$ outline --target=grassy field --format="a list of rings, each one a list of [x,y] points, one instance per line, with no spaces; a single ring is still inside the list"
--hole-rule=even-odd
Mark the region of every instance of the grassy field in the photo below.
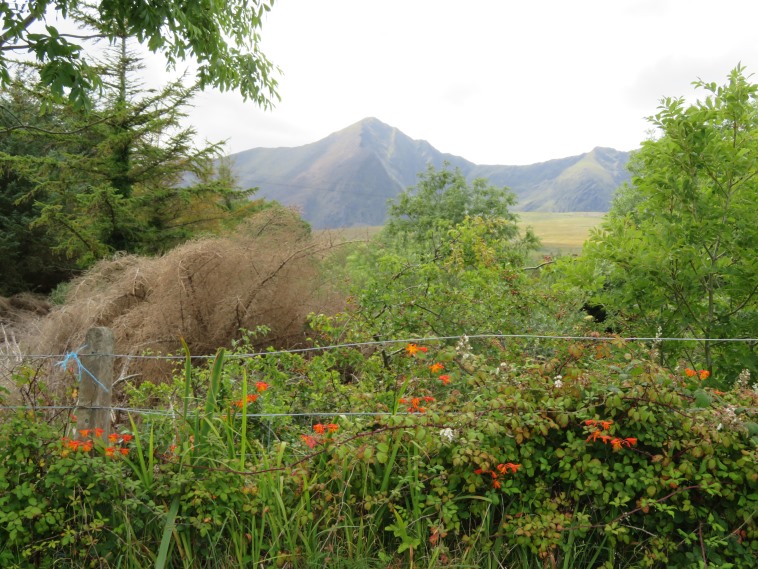
[[[541,254],[562,255],[579,253],[584,242],[588,237],[590,230],[601,223],[605,214],[601,212],[573,212],[563,213],[541,212],[518,212],[521,227],[531,227],[542,242]],[[341,240],[368,240],[380,230],[380,226],[364,226],[334,230],[330,231]]]
[[[521,227],[531,227],[542,242],[542,252],[546,254],[571,254],[581,252],[582,245],[589,235],[590,230],[601,223],[605,214],[601,212],[570,212],[564,213],[542,212],[518,212]]]

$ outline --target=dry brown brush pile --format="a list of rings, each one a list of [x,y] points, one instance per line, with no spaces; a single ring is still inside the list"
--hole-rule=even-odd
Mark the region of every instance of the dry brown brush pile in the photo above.
[[[239,336],[239,330],[267,326],[271,332],[260,340],[260,346],[293,347],[305,341],[307,315],[312,312],[331,312],[341,309],[341,298],[331,291],[320,271],[320,261],[333,246],[328,237],[314,238],[298,216],[283,208],[270,208],[254,217],[230,236],[198,239],[187,243],[158,258],[148,258],[130,255],[100,262],[81,277],[71,282],[64,305],[57,307],[38,321],[34,330],[21,341],[25,353],[64,353],[81,348],[87,330],[94,326],[106,326],[114,331],[117,353],[133,356],[150,352],[156,354],[179,354],[181,349],[180,337],[186,341],[193,355],[209,355]],[[167,375],[169,368],[164,361],[123,358],[116,371],[122,377],[135,374],[142,380],[158,381]]]

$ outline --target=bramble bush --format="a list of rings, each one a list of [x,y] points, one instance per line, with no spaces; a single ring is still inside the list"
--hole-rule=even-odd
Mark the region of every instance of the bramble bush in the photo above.
[[[152,414],[120,427],[114,441],[88,433],[75,444],[40,414],[25,413],[4,417],[0,427],[0,562],[3,567],[401,567],[754,567],[758,550],[758,492],[756,392],[745,382],[726,394],[712,388],[719,378],[661,368],[639,348],[620,341],[577,341],[558,344],[546,358],[527,355],[502,361],[492,354],[515,352],[495,339],[463,339],[455,343],[388,344],[372,355],[362,354],[358,346],[305,354],[273,353],[244,358],[244,341],[229,353],[220,352],[209,369],[193,369],[188,358],[171,414]],[[348,362],[353,368],[349,381],[340,369]]]

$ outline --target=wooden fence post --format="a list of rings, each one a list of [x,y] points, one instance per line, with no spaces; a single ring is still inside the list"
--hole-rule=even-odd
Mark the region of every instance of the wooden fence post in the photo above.
[[[88,330],[85,341],[86,345],[80,356],[81,367],[80,371],[81,379],[78,396],[77,407],[75,414],[77,418],[77,431],[89,429],[103,429],[103,436],[107,437],[110,432],[111,422],[111,409],[115,343],[112,330],[105,327],[96,327]]]

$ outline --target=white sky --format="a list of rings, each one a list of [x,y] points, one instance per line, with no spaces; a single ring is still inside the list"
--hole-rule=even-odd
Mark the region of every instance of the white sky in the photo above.
[[[284,73],[279,77],[281,101],[273,111],[262,111],[235,93],[206,92],[198,98],[191,119],[201,137],[214,141],[227,140],[229,153],[256,147],[295,146],[312,142],[371,115],[415,138],[427,140],[438,149],[481,164],[526,164],[583,153],[601,145],[627,151],[638,147],[650,128],[644,117],[654,114],[662,96],[691,96],[693,79],[724,83],[728,72],[741,61],[749,73],[758,72],[758,2],[751,0],[277,0],[262,29],[262,50]]]

